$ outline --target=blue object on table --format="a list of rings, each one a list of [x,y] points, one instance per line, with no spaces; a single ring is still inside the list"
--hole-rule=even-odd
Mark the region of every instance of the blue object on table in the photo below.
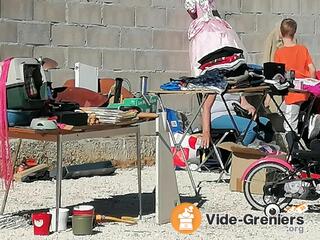
[[[160,87],[162,90],[173,91],[177,91],[181,90],[181,85],[180,87],[179,81],[172,81],[161,85]]]
[[[247,64],[249,71],[262,75],[263,73],[263,66],[258,64]]]
[[[29,126],[33,118],[39,117],[40,116],[40,112],[39,111],[25,110],[15,110],[9,109],[7,110],[8,124],[10,127],[15,126]]]
[[[183,133],[183,123],[181,118],[179,112],[176,111],[168,108],[166,108],[167,118],[168,121],[171,129],[173,133]]]

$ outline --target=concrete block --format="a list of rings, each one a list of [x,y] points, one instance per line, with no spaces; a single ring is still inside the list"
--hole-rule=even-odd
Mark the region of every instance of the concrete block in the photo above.
[[[120,5],[123,5],[133,7],[147,6],[151,6],[151,4],[152,0],[120,0],[118,1]]]
[[[108,68],[104,70],[99,72],[99,77],[106,77],[115,79],[116,77],[125,78],[129,80],[131,85],[129,88],[128,84],[124,83],[123,82],[123,86],[129,90],[131,86],[131,91],[134,92],[138,92],[140,88],[140,76],[148,76],[150,75],[150,71],[137,71],[133,70],[113,71],[109,71]]]
[[[161,49],[178,50],[182,50],[184,38],[186,34],[185,32],[181,31],[174,31],[158,30],[154,30],[153,33],[153,48],[156,49]]]
[[[256,31],[256,15],[250,14],[242,15],[238,15],[230,14],[232,15],[227,15],[226,18],[227,22],[231,25],[236,32],[241,32],[250,33]]]
[[[280,23],[282,20],[282,16],[273,14],[258,14],[257,17],[257,31],[262,33],[266,33],[269,34],[276,26],[276,24],[279,24],[280,27]]]
[[[314,34],[316,31],[316,17],[314,16],[302,16],[304,17],[298,16],[294,16],[293,18],[297,23],[297,34]]]
[[[299,14],[300,12],[301,7],[300,6],[300,0],[280,0],[282,1],[276,0],[272,0],[272,13],[277,13],[294,14]]]
[[[71,69],[52,69],[54,70],[49,70],[49,76],[52,82],[53,87],[59,87],[63,86],[66,81],[66,80],[73,79],[75,78],[74,73],[75,72]]]
[[[101,68],[102,64],[102,54],[100,50],[87,48],[69,48],[68,51],[68,67],[74,67],[74,65],[77,61],[78,62],[84,63],[95,67]]]
[[[35,47],[34,50],[34,57],[37,58],[41,56],[44,58],[46,57],[54,60],[58,63],[58,67],[60,68],[64,68],[66,64],[67,54],[67,48],[57,47]]]
[[[162,51],[136,51],[135,56],[135,60],[136,70],[145,70],[158,71],[162,71],[166,69],[164,56]]]
[[[1,17],[6,18],[16,19],[23,20],[32,20],[33,14],[33,0],[22,0],[24,1],[18,0],[1,0]]]
[[[166,11],[165,9],[155,8],[137,7],[136,10],[135,14],[136,18],[136,26],[141,27],[158,27],[160,28],[165,26],[166,22]]]
[[[184,0],[152,0],[152,6],[156,7],[173,8],[183,8],[184,6]]]
[[[179,52],[167,51],[163,53],[164,55],[166,70],[173,71],[181,71],[185,72],[189,70],[190,69],[189,62],[189,53],[187,52]]]
[[[240,0],[217,0],[216,3],[217,6],[215,7],[219,10],[217,11],[232,13],[240,13]]]
[[[189,43],[190,43],[186,32],[185,35],[183,37],[183,44],[182,49],[188,51],[189,51]]]
[[[113,5],[107,5],[103,7],[103,24],[106,25],[126,26],[134,26],[135,24],[135,18],[134,14],[135,12],[134,8],[130,7],[119,6]]]
[[[178,9],[174,8],[176,9],[167,9],[167,28],[186,30],[187,30],[192,20],[189,15],[186,11],[185,9]]]
[[[262,65],[263,63],[263,53],[256,53],[252,54],[249,54],[249,59],[251,59],[251,62],[255,64],[259,64]]]
[[[241,36],[242,42],[243,40],[244,45],[249,53],[256,53],[263,52],[264,48],[265,41],[267,36],[267,34],[266,34],[260,33],[262,34],[244,34]]]
[[[265,13],[269,13],[271,10],[271,0],[242,0],[241,3],[241,12],[244,13],[258,13],[256,12]]]
[[[103,53],[103,67],[104,69],[113,70],[133,70],[134,68],[134,52],[130,50],[124,50],[118,49],[116,50],[104,50]]]
[[[120,28],[116,27],[88,27],[87,30],[87,45],[90,47],[107,47],[118,48],[120,45]]]
[[[4,22],[0,22],[0,32],[3,34],[0,34],[0,42],[17,42],[17,22],[6,22],[2,21]]]
[[[84,46],[85,44],[85,28],[80,26],[66,25],[53,25],[52,28],[52,41],[53,45],[60,46]]]
[[[316,34],[320,34],[320,17],[316,17],[316,21],[315,24],[316,26],[315,25],[316,33]]]
[[[121,47],[126,48],[136,48],[147,49],[152,47],[152,31],[147,29],[129,28],[122,28],[121,35]]]
[[[9,57],[32,57],[33,47],[31,46],[17,45],[5,44],[1,44],[0,47],[0,59],[3,59]]]
[[[151,90],[155,90],[160,89],[160,85],[166,83],[170,81],[170,78],[176,79],[182,76],[186,76],[190,75],[186,72],[171,72],[167,71],[165,72],[152,72],[145,75],[149,77],[148,86],[148,88]]]
[[[320,49],[319,44],[319,35],[316,35],[311,34],[307,35],[297,35],[297,40],[299,44],[303,44],[304,46],[308,48],[309,52],[314,55],[318,53]]]
[[[65,22],[66,20],[66,6],[65,1],[43,0],[35,0],[34,3],[34,19],[37,20],[41,21],[58,22]]]
[[[301,14],[303,15],[307,15],[307,16],[311,14],[318,14],[318,13],[320,9],[320,2],[317,0],[303,0],[301,6]]]
[[[50,24],[44,23],[45,24],[39,23],[18,23],[18,42],[23,43],[29,44],[42,45],[49,44],[50,42]]]
[[[163,102],[166,107],[171,108],[175,110],[180,111],[185,113],[189,113],[193,111],[192,108],[192,95],[167,95],[162,97]]]
[[[313,60],[317,70],[318,69],[320,68],[320,55],[318,54],[314,54],[313,56]]]
[[[100,24],[102,23],[101,10],[101,6],[103,6],[96,3],[72,3],[72,2],[67,4],[68,8],[68,22],[70,23],[91,24]]]

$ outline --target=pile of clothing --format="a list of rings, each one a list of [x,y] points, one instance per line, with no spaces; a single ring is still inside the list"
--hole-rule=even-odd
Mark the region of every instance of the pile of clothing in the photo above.
[[[199,76],[195,77],[182,77],[178,79],[170,79],[170,82],[159,86],[164,90],[210,90],[220,94],[227,90],[229,88],[242,88],[246,87],[257,86],[264,82],[264,77],[262,74],[262,67],[258,65],[247,65],[243,55],[243,50],[232,47],[223,47],[205,56],[199,60],[201,72]]]
[[[243,56],[243,50],[237,48],[231,47],[223,47],[213,52],[208,54],[198,61],[201,65],[199,67],[202,71],[200,75],[205,75],[208,71],[216,69],[221,71],[227,77],[242,75],[247,68],[246,61]]]

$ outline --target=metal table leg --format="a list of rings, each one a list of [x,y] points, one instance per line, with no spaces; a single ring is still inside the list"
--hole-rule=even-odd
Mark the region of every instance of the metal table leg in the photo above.
[[[10,184],[6,190],[5,189],[5,193],[1,208],[0,215],[3,215],[5,210],[6,205],[8,196],[11,186],[12,183],[10,181]],[[18,144],[17,148],[13,157],[13,168],[12,170],[14,174],[14,168],[16,164],[20,150],[22,141],[21,137],[20,139],[19,137]]]
[[[179,142],[177,143],[174,137],[174,135],[171,129],[169,121],[166,118],[165,122],[169,131],[170,139],[172,140],[173,144],[177,151],[173,154],[173,158],[180,151],[181,151],[183,160],[185,162],[188,175],[190,180],[196,196],[200,195],[199,194],[191,171],[187,160],[182,147],[182,143],[186,136],[188,132],[191,128],[196,119],[200,112],[202,107],[206,100],[209,94],[205,94],[203,98],[202,102],[193,117],[193,118],[187,127],[181,138]],[[159,102],[162,112],[165,112],[165,109],[164,104],[159,94],[158,97]]]
[[[136,136],[136,147],[137,159],[137,163],[138,181],[138,189],[139,207],[139,218],[141,221],[142,217],[142,187],[141,170],[142,169],[141,162],[141,156],[140,139],[140,129],[141,128],[137,127]]]
[[[57,161],[56,166],[57,170],[56,179],[56,227],[55,231],[58,232],[59,213],[59,210],[61,206],[61,191],[62,173],[62,135],[59,134],[57,137]]]

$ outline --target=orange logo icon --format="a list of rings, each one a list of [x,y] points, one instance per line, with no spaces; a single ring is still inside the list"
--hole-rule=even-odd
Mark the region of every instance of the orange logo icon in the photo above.
[[[201,213],[199,209],[194,205],[191,203],[183,203],[181,204],[176,206],[173,210],[171,214],[171,223],[174,229],[178,232],[184,234],[190,234],[194,232],[200,227],[201,223]]]

